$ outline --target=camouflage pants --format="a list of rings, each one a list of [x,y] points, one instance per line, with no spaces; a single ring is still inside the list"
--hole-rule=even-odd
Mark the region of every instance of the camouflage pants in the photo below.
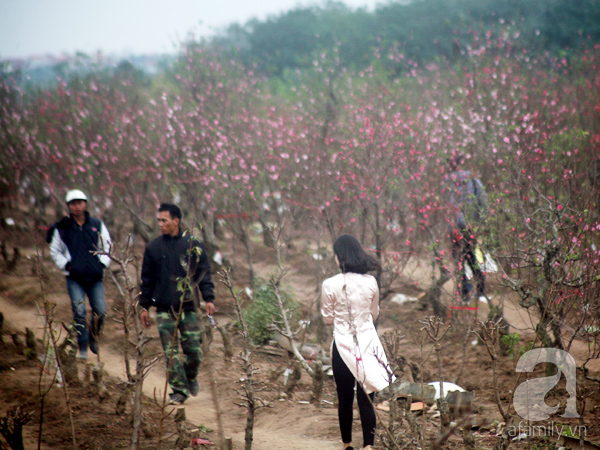
[[[195,311],[183,311],[179,322],[177,325],[177,316],[171,312],[157,312],[157,319],[158,328],[167,365],[169,384],[174,393],[181,393],[189,397],[189,393],[186,380],[192,380],[197,377],[202,359],[202,330]],[[180,356],[179,349],[180,344],[183,352],[183,362]],[[169,371],[169,359],[172,355],[172,360]]]

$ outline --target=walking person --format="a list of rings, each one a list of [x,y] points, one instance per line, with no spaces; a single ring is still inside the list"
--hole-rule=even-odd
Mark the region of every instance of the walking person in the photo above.
[[[483,261],[483,253],[478,248],[478,234],[484,222],[487,211],[487,194],[481,181],[468,170],[462,168],[463,156],[458,154],[450,160],[450,171],[446,180],[453,223],[448,226],[452,248],[452,256],[457,266],[461,301],[466,304],[470,302],[470,298],[473,286],[469,279],[469,274],[476,281],[476,295],[479,301],[487,303],[485,274],[482,269]],[[471,274],[467,273],[467,265],[471,270]]]
[[[172,404],[183,404],[190,395],[197,396],[199,392],[199,386],[197,378],[202,360],[202,331],[197,312],[200,293],[206,304],[206,311],[209,316],[215,313],[214,300],[215,296],[210,263],[205,246],[200,240],[183,231],[181,226],[182,214],[181,209],[174,204],[162,203],[158,209],[157,218],[161,235],[148,244],[144,254],[141,277],[142,279],[140,304],[142,308],[141,319],[145,327],[150,327],[149,308],[153,306],[157,309],[157,324],[168,370],[168,379],[171,390],[170,399]],[[183,363],[180,358],[179,345],[183,353]],[[185,288],[186,283],[181,283],[187,277],[189,282]]]
[[[84,360],[88,358],[88,347],[93,353],[98,354],[98,341],[106,316],[107,312],[103,282],[103,271],[109,267],[110,259],[108,255],[98,255],[93,252],[108,250],[110,239],[109,231],[101,220],[93,217],[87,211],[87,196],[80,190],[75,189],[68,192],[66,196],[66,201],[70,214],[59,221],[50,228],[47,238],[50,244],[50,255],[56,265],[66,275],[67,290],[70,297],[74,321],[78,334],[78,343],[79,349],[78,358]],[[90,327],[86,321],[86,307],[85,298],[87,294],[92,312]]]
[[[357,239],[350,235],[341,235],[335,242],[333,248],[341,273],[325,280],[322,286],[322,302],[321,311],[325,324],[329,325],[333,324],[332,365],[338,398],[338,416],[343,448],[353,450],[352,439],[353,406],[355,387],[362,428],[364,449],[372,449],[374,444],[376,421],[376,416],[373,406],[374,394],[388,386],[390,381],[390,373],[383,347],[375,329],[374,322],[379,313],[379,291],[376,279],[367,273],[378,267],[378,263],[366,253]]]

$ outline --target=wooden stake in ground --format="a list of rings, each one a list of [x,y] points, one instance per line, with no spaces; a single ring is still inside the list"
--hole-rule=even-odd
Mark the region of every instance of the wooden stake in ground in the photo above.
[[[322,361],[316,361],[312,363],[312,364],[315,375],[313,379],[313,388],[311,396],[311,402],[317,406],[321,404],[322,395],[323,389],[324,378],[323,365]]]
[[[238,391],[242,399],[242,403],[234,403],[239,406],[247,408],[247,414],[245,434],[245,450],[251,450],[253,439],[253,429],[256,410],[261,407],[269,406],[269,403],[257,397],[255,393],[263,389],[256,380],[255,376],[258,371],[252,364],[252,358],[253,354],[250,335],[246,322],[241,309],[241,302],[239,296],[234,290],[229,270],[220,273],[221,281],[228,289],[233,299],[237,318],[241,326],[240,334],[242,338],[243,349],[239,356],[244,376],[241,381],[242,385],[242,389]],[[225,447],[225,442],[222,446]]]
[[[186,423],[185,407],[181,407],[176,410],[174,420],[177,426],[177,430],[178,436],[175,445],[175,449],[184,449],[188,448],[191,441],[191,435],[188,430]]]
[[[8,411],[6,417],[0,419],[0,432],[10,446],[11,449],[16,450],[24,450],[23,438],[22,433],[23,426],[31,420],[33,413],[25,413],[20,405]]]

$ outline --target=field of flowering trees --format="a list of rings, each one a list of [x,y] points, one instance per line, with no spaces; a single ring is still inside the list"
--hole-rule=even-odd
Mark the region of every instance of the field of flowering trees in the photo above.
[[[394,281],[415,261],[431,263],[433,279],[453,264],[447,249],[447,228],[453,217],[443,190],[450,157],[465,154],[468,167],[481,178],[489,194],[490,216],[481,232],[485,249],[499,262],[502,284],[518,296],[520,307],[534,311],[539,320],[534,331],[542,346],[568,350],[576,338],[590,343],[588,360],[600,357],[597,335],[600,317],[600,45],[589,41],[567,57],[533,55],[512,49],[514,36],[508,28],[498,34],[473,34],[472,43],[452,65],[443,60],[422,67],[398,53],[377,55],[369,69],[355,73],[341,66],[335,51],[321,53],[310,70],[286,73],[282,78],[265,79],[206,45],[191,42],[185,45],[175,65],[145,85],[134,71],[96,72],[59,81],[58,87],[24,91],[9,72],[0,77],[0,218],[25,207],[31,224],[40,225],[54,219],[46,216],[49,205],[61,212],[65,190],[76,187],[88,193],[98,215],[111,224],[116,238],[122,238],[152,220],[158,202],[177,201],[203,229],[205,239],[218,245],[222,226],[244,247],[249,268],[254,258],[248,242],[255,225],[284,227],[288,239],[307,234],[320,237],[325,248],[341,233],[355,234],[383,263],[378,278],[384,297]],[[405,68],[401,75],[387,72],[382,62],[389,58]]]
[[[119,238],[133,231],[129,225],[150,220],[159,201],[177,201],[203,226],[206,239],[215,240],[214,223],[222,223],[244,244],[253,223],[286,225],[287,233],[314,233],[331,242],[341,232],[356,234],[384,263],[379,279],[383,292],[411,259],[432,259],[439,268],[450,263],[442,245],[451,215],[443,190],[449,157],[465,154],[468,167],[481,178],[490,195],[490,216],[485,228],[485,246],[501,264],[505,282],[518,293],[524,306],[537,309],[543,318],[537,331],[543,344],[563,348],[570,338],[563,333],[566,325],[573,336],[598,317],[598,270],[600,259],[600,96],[599,45],[587,41],[579,52],[560,59],[514,51],[510,29],[497,34],[473,35],[472,43],[453,66],[442,60],[422,68],[399,53],[378,55],[370,68],[354,74],[340,65],[335,51],[319,55],[310,71],[289,72],[283,79],[262,79],[236,61],[224,59],[214,48],[191,42],[183,46],[180,57],[168,73],[143,86],[134,70],[101,71],[60,81],[56,88],[23,91],[8,72],[2,76],[0,87],[0,199],[3,213],[26,204],[36,225],[43,222],[43,209],[50,204],[61,205],[65,189],[76,186],[90,193],[100,217],[121,224]],[[401,76],[387,73],[380,62],[389,58],[406,68]]]

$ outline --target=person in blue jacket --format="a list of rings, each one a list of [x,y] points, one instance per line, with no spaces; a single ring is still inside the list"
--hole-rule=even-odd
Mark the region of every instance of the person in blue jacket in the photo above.
[[[452,219],[448,227],[452,246],[452,255],[457,264],[459,274],[460,296],[463,303],[469,303],[473,287],[466,270],[467,264],[471,270],[476,286],[476,296],[479,302],[487,302],[485,274],[476,256],[476,249],[478,245],[478,237],[484,225],[488,208],[486,191],[481,181],[469,170],[463,168],[464,155],[456,155],[449,162],[450,172],[446,178],[446,186],[449,192],[449,200]]]
[[[50,244],[50,255],[56,265],[66,275],[67,290],[70,297],[74,321],[78,333],[79,359],[88,359],[88,347],[93,353],[98,354],[98,341],[107,313],[103,280],[103,271],[109,267],[110,259],[109,255],[101,255],[93,253],[109,250],[110,235],[108,230],[102,221],[91,216],[87,211],[87,197],[81,190],[75,189],[68,192],[65,198],[70,215],[62,219],[50,228],[47,238]],[[91,325],[87,325],[85,296],[87,295],[92,310]]]

